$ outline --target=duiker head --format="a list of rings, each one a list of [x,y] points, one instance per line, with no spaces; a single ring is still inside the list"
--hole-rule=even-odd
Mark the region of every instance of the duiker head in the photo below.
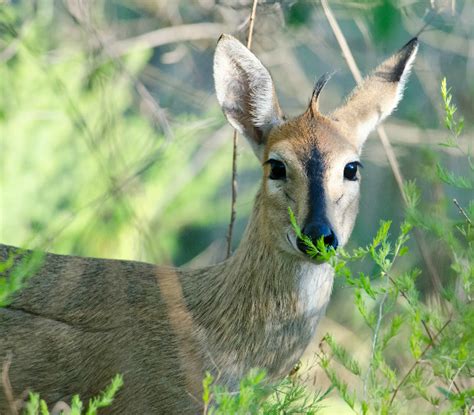
[[[246,137],[263,167],[263,183],[261,191],[260,220],[263,221],[265,242],[297,255],[303,255],[307,248],[296,237],[289,220],[288,207],[292,209],[304,233],[314,241],[323,238],[326,245],[336,248],[346,243],[352,230],[358,210],[360,186],[360,153],[368,134],[386,117],[393,111],[402,97],[403,89],[416,54],[418,43],[416,39],[411,40],[401,50],[385,61],[350,94],[344,105],[329,115],[322,115],[318,108],[319,95],[327,79],[323,78],[316,84],[308,108],[302,115],[288,120],[284,117],[280,108],[271,76],[256,56],[232,36],[223,35],[218,42],[214,62],[214,74],[217,98],[230,124]]]

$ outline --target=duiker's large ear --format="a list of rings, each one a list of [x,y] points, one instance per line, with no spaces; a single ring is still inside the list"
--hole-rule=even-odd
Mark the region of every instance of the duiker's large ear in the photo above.
[[[258,158],[262,159],[266,137],[270,129],[281,121],[282,116],[271,77],[268,71],[252,52],[251,52],[236,39],[229,35],[222,35],[217,45],[214,60],[214,76],[217,98],[225,115],[232,126],[240,133],[246,136]]]
[[[395,54],[378,66],[349,96],[345,104],[333,113],[332,117],[343,123],[346,128],[353,132],[351,135],[355,146],[360,149],[371,131],[395,109],[402,97],[404,88],[418,49],[418,40],[414,38]]]

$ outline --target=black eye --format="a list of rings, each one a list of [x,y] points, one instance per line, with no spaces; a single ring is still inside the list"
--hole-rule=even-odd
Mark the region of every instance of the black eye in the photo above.
[[[357,174],[358,168],[359,166],[363,167],[362,166],[359,162],[351,162],[346,165],[344,169],[344,178],[348,180],[353,181],[357,180]]]
[[[269,178],[273,180],[282,180],[286,178],[286,169],[284,163],[278,160],[272,159],[271,159],[266,162],[270,165],[270,173]]]

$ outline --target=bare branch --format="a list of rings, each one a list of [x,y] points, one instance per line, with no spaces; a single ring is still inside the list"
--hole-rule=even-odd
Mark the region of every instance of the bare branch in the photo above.
[[[459,210],[460,212],[464,217],[469,224],[470,225],[472,225],[472,222],[463,208],[455,198],[454,197],[453,202]]]
[[[236,215],[237,184],[237,145],[238,139],[236,130],[234,130],[233,135],[233,147],[232,168],[231,191],[232,194],[231,199],[231,213],[227,236],[227,249],[226,256],[228,259],[231,255],[232,240],[233,231]]]
[[[165,113],[157,101],[148,90],[142,82],[129,71],[118,57],[114,53],[113,46],[120,42],[110,45],[106,43],[103,37],[95,27],[90,19],[90,13],[86,10],[79,9],[81,13],[78,14],[78,9],[73,7],[77,2],[71,1],[66,9],[76,24],[88,34],[93,36],[102,51],[106,57],[112,60],[132,83],[145,108],[151,116],[152,121],[160,125],[165,136],[169,140],[174,138]]]
[[[252,9],[249,22],[249,28],[247,44],[247,49],[251,49],[253,34],[254,25],[255,21],[256,11],[258,0],[254,0],[253,2]]]
[[[229,30],[227,25],[215,23],[198,23],[194,24],[187,24],[163,28],[132,38],[111,43],[107,47],[108,53],[113,57],[119,57],[133,50],[134,51],[157,47],[172,43],[196,40],[214,39],[218,38],[221,34]]]
[[[19,413],[17,406],[16,406],[10,381],[9,378],[9,369],[11,364],[12,356],[10,352],[6,357],[3,363],[2,372],[2,385],[8,406],[11,414],[14,415],[18,415]]]
[[[228,229],[227,238],[227,258],[229,258],[231,254],[232,239],[234,226],[236,215],[237,184],[237,132],[238,131],[234,130],[233,137],[233,146],[232,169],[231,190],[232,188],[231,215]],[[256,12],[258,0],[253,0],[252,10],[250,15],[249,22],[249,27],[247,43],[247,48],[251,49]]]

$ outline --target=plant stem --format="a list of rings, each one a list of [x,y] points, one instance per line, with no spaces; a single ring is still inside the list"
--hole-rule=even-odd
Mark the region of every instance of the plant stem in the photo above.
[[[16,406],[11,385],[9,378],[9,370],[11,363],[12,358],[12,354],[9,352],[3,363],[2,372],[2,383],[4,394],[6,398],[9,410],[12,415],[18,415],[19,412]]]
[[[463,208],[455,198],[454,197],[453,202],[459,210],[460,212],[465,218],[469,225],[472,225],[472,222]]]
[[[426,322],[423,318],[421,318],[421,322],[428,337],[429,337],[430,343],[429,345],[435,346],[435,341],[438,336],[439,332],[434,338]],[[402,296],[413,309],[415,309],[414,308],[409,298],[405,292],[398,287],[392,277],[388,276],[391,282],[400,292]],[[452,382],[455,388],[458,393],[461,391],[453,378]]]
[[[398,392],[414,369],[419,364],[426,353],[429,349],[435,345],[434,341],[438,338],[438,337],[444,330],[449,324],[451,321],[451,319],[449,319],[436,334],[431,342],[428,344],[426,346],[419,357],[413,364],[403,378],[396,387],[392,396],[389,403],[389,407],[391,406]]]
[[[231,190],[232,194],[231,209],[231,213],[227,236],[227,251],[226,256],[228,259],[231,255],[231,251],[233,231],[236,215],[237,184],[237,143],[238,139],[236,130],[234,130],[233,135],[233,148],[232,167]]]
[[[372,363],[374,359],[378,335],[380,328],[381,323],[383,316],[383,307],[387,297],[388,293],[386,292],[383,297],[380,303],[379,308],[377,323],[374,332],[372,344],[372,348],[371,357],[369,362],[369,366],[364,380],[363,392],[364,400],[366,400],[368,379],[369,379],[372,368]]]

